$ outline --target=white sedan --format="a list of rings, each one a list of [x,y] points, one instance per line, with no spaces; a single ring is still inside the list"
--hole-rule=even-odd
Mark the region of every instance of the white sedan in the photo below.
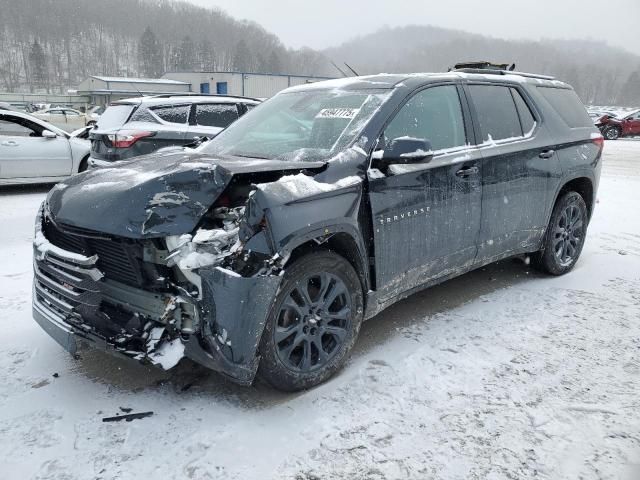
[[[62,130],[29,114],[18,112],[0,110],[0,185],[31,183],[54,183],[86,169],[90,148],[90,141],[78,138],[74,138]]]
[[[47,109],[41,110],[33,113],[32,115],[53,125],[68,132],[78,129],[87,125],[88,121],[87,116],[79,111],[70,108],[62,107],[53,107]]]

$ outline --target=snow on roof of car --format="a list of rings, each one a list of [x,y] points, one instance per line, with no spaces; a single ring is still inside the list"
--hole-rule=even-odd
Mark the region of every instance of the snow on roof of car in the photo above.
[[[118,83],[136,83],[159,84],[169,84],[190,85],[189,83],[175,80],[165,79],[133,78],[135,77],[120,77],[98,76],[93,76],[91,77],[105,82]]]
[[[114,102],[111,104],[135,104],[144,103],[146,105],[168,105],[182,103],[190,104],[197,103],[240,103],[259,104],[260,100],[238,96],[211,95],[176,95],[168,95],[151,96],[135,97],[123,99]]]

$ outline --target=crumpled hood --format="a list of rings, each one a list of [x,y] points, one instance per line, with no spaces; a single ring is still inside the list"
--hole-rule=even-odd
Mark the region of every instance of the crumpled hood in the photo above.
[[[56,185],[49,193],[47,199],[47,212],[57,224],[130,238],[154,238],[191,232],[229,184],[234,176],[258,172],[297,171],[325,166],[323,162],[285,162],[234,157],[214,158],[204,154],[187,154],[181,152],[162,155],[149,155],[127,162],[122,162],[113,168],[92,170],[70,178]]]

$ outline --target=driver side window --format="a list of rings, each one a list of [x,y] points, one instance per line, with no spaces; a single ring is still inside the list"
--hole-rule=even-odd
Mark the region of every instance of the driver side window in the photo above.
[[[417,93],[410,98],[387,127],[384,133],[384,141],[388,143],[399,137],[411,137],[430,141],[433,151],[463,146],[467,144],[462,110],[456,86],[452,85],[447,85],[428,88]]]
[[[40,133],[35,131],[35,130],[19,123],[10,118],[0,118],[0,136],[27,137],[35,137],[40,136]]]

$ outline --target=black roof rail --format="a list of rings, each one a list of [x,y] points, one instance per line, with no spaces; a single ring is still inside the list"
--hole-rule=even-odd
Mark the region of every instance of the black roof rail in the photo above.
[[[547,80],[555,80],[555,77],[545,75],[521,72],[515,71],[515,63],[509,64],[496,64],[485,61],[477,61],[475,62],[465,62],[455,64],[453,68],[449,68],[449,72],[458,72],[476,74],[485,74],[506,75],[511,74],[518,75],[523,77]]]
[[[250,100],[257,101],[261,101],[260,99],[253,97],[242,96],[236,95],[212,94],[207,94],[192,92],[175,92],[177,93],[162,94],[146,96],[143,98],[168,98],[185,96],[204,97],[217,97],[234,98]]]
[[[556,78],[552,76],[522,72],[514,71],[497,70],[487,69],[461,68],[463,69],[459,69],[449,70],[452,72],[458,72],[474,74],[485,74],[504,75],[516,75],[524,77],[545,80],[555,80]]]

